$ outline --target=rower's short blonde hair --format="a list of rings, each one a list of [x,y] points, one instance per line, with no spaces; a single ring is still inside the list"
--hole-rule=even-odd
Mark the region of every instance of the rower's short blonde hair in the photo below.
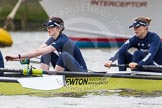
[[[146,22],[149,26],[152,19],[148,17],[145,17],[141,16],[136,18],[135,17],[134,21],[139,21]]]

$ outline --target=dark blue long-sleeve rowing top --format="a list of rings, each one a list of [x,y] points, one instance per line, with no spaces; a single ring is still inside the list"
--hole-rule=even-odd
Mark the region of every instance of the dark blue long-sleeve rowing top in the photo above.
[[[150,32],[148,30],[148,32],[145,38],[143,39],[138,38],[140,37],[134,36],[126,41],[119,49],[116,54],[112,57],[111,56],[110,60],[114,61],[118,59],[119,57],[119,51],[121,55],[121,53],[123,53],[127,52],[130,48],[137,48],[137,49],[147,53],[147,54],[142,60],[137,63],[140,65],[146,65],[152,62],[153,63],[155,63],[159,65],[162,65],[162,43],[160,42],[160,38],[156,33]]]
[[[52,44],[50,45],[52,46],[56,49],[59,54],[61,54],[63,52],[67,52],[73,56],[76,60],[83,68],[83,69],[87,70],[87,67],[85,61],[79,48],[72,40],[68,38],[65,34],[61,33],[58,37],[57,39],[52,38],[52,37],[47,40],[45,44],[48,45]]]

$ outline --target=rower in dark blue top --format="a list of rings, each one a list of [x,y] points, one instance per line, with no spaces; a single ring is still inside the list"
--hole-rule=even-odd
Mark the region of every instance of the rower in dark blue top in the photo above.
[[[53,17],[43,24],[47,27],[47,28],[49,36],[53,37],[49,39],[46,43],[46,44],[36,49],[26,53],[22,54],[18,56],[10,55],[6,56],[6,60],[10,60],[23,59],[35,57],[41,55],[43,55],[41,59],[43,66],[42,65],[43,70],[48,70],[49,65],[50,61],[54,67],[55,71],[74,71],[87,72],[87,67],[83,57],[80,50],[72,40],[71,40],[64,34],[62,32],[64,29],[64,23],[62,19],[57,17]]]
[[[1,51],[0,52],[0,68],[4,68],[4,62],[3,57]],[[3,76],[3,71],[1,74],[0,72],[0,76]]]
[[[1,51],[0,52],[0,68],[4,68],[4,62],[3,57]]]
[[[106,68],[107,67],[110,67],[113,62],[118,59],[118,64],[129,64],[129,66],[132,70],[141,71],[141,70],[145,71],[149,71],[150,70],[139,69],[141,68],[137,69],[136,70],[136,66],[139,65],[162,65],[162,57],[161,59],[162,51],[162,43],[160,42],[160,38],[156,33],[148,31],[148,27],[150,23],[151,19],[146,17],[139,17],[135,19],[133,23],[129,28],[134,27],[135,34],[136,35],[126,41],[119,49],[115,55],[109,59],[109,61],[105,63]],[[127,51],[131,48],[135,48],[138,49],[134,51],[134,54],[132,54],[129,52]],[[120,68],[119,66],[119,71],[126,71],[126,66],[121,66]]]

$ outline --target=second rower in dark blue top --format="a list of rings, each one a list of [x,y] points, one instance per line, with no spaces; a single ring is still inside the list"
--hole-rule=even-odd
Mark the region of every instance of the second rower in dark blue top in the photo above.
[[[135,19],[133,23],[129,28],[134,27],[135,34],[136,35],[126,41],[119,49],[115,55],[109,59],[109,61],[105,63],[105,67],[110,67],[113,62],[118,59],[118,64],[129,64],[129,67],[133,70],[135,70],[140,71],[144,69],[136,69],[136,66],[139,65],[162,65],[162,44],[160,41],[160,36],[157,34],[153,32],[148,31],[148,27],[151,21],[151,19],[146,17],[139,17]],[[119,71],[126,71],[126,66],[119,66]],[[138,50],[135,50],[133,54],[127,51],[131,48],[135,48]],[[146,71],[145,69],[144,71]]]
[[[64,29],[64,22],[61,18],[55,17],[53,17],[46,22],[45,25],[47,28],[48,33],[51,38],[47,44],[34,50],[27,52],[23,54],[16,55],[8,55],[5,57],[7,61],[10,60],[10,61],[20,59],[32,58],[41,55],[46,55],[46,53],[48,57],[47,57],[50,61],[52,60],[55,71],[74,71],[87,72],[87,67],[83,57],[80,50],[75,43],[71,40],[64,34],[62,32]],[[49,65],[49,61],[47,59],[43,58],[42,59],[42,63]],[[45,69],[47,70],[49,68],[43,68],[45,71]],[[52,55],[48,56],[48,54],[51,54],[52,52]]]

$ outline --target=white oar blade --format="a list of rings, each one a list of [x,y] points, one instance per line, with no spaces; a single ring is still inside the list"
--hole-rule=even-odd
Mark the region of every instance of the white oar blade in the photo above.
[[[39,90],[52,90],[60,88],[64,86],[65,85],[64,82],[64,76],[62,75],[53,75],[49,76],[49,75],[47,76],[40,77],[24,78],[19,78],[18,81],[22,86],[27,88]]]

